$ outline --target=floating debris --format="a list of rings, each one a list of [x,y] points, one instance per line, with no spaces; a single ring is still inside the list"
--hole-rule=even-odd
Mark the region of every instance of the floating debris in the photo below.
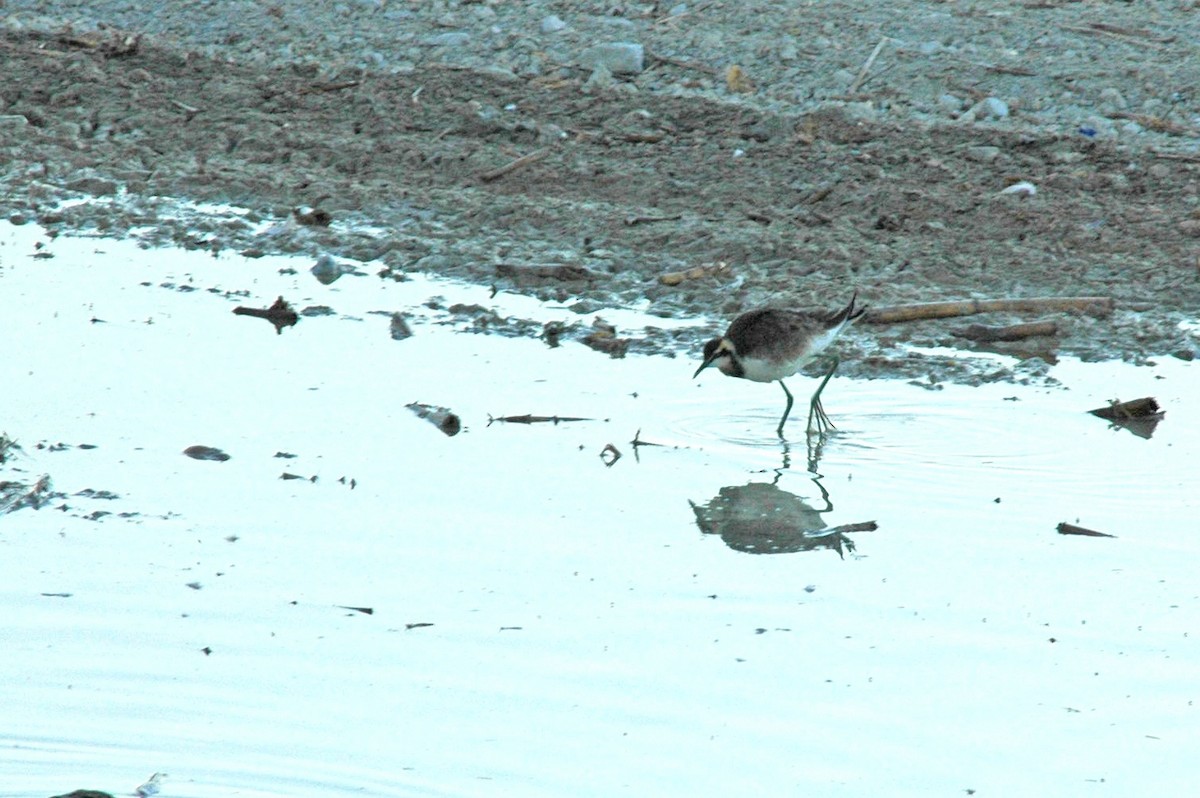
[[[427,420],[448,436],[456,436],[461,430],[461,418],[447,408],[415,402],[405,405],[421,418]]]
[[[190,458],[200,460],[222,462],[229,460],[232,457],[219,449],[214,447],[202,445],[194,445],[185,449],[183,453]]]
[[[1110,421],[1112,426],[1126,429],[1139,437],[1149,439],[1160,421],[1165,417],[1165,413],[1153,397],[1146,397],[1125,402],[1113,399],[1107,406],[1087,411],[1091,414]]]
[[[608,442],[599,455],[607,467],[612,467],[622,456],[621,452],[612,444]]]
[[[1073,535],[1095,537],[1116,538],[1115,535],[1105,533],[1085,528],[1065,522],[1060,522],[1057,527],[1057,531],[1061,534],[1066,535]]]
[[[392,314],[389,327],[389,333],[391,338],[398,341],[412,337],[413,333],[404,314],[397,312]]]
[[[268,308],[264,309],[239,306],[232,311],[237,315],[246,315],[254,317],[267,319],[275,326],[277,334],[281,334],[283,327],[294,326],[298,321],[298,315],[290,305],[281,296]]]
[[[348,274],[361,276],[362,273],[358,271],[351,265],[339,262],[332,256],[327,253],[322,253],[310,271],[322,285],[330,285],[341,277]]]
[[[556,425],[561,422],[593,421],[593,418],[575,417],[543,416],[528,414],[518,415],[496,417],[489,415],[488,427],[495,422],[524,424],[545,423],[552,423]]]
[[[1152,418],[1161,420],[1165,415],[1154,397],[1144,397],[1139,399],[1123,402],[1114,399],[1106,406],[1088,411],[1089,413],[1108,420],[1117,421],[1123,421],[1133,419],[1148,419]]]
[[[147,798],[156,794],[160,791],[162,779],[166,778],[169,774],[156,772],[144,783],[139,786],[135,789],[135,794],[141,798]]]

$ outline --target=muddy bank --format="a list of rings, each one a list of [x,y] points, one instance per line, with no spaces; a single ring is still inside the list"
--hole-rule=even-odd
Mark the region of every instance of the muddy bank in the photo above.
[[[617,76],[573,68],[535,74],[431,57],[397,71],[200,52],[168,36],[12,25],[0,40],[6,78],[0,106],[1,213],[14,221],[219,251],[325,253],[350,261],[380,260],[384,279],[422,270],[549,298],[577,297],[581,313],[648,300],[654,315],[711,319],[714,330],[740,311],[764,303],[836,306],[856,287],[873,306],[944,299],[1102,295],[1115,300],[1111,314],[1058,313],[1055,337],[977,346],[1029,358],[1026,373],[1062,353],[1094,358],[1194,357],[1198,341],[1178,326],[1200,308],[1200,185],[1191,118],[1139,116],[1143,127],[1122,134],[981,102],[994,95],[978,82],[978,103],[938,117],[914,106],[902,114],[884,88],[920,70],[902,71],[837,98],[807,104],[775,102],[763,66],[745,70],[753,85],[717,70],[688,92],[697,64],[661,61],[637,74]],[[846,339],[845,373],[944,379],[981,378],[950,360],[904,356],[899,344],[965,346],[953,333],[964,321],[862,326]],[[691,353],[708,332],[660,334],[646,348]],[[1173,41],[1127,53],[1142,59],[1137,86]],[[669,286],[661,276],[721,262],[728,265]],[[182,208],[180,202],[236,205],[249,213],[213,207]],[[988,324],[1038,320],[994,313]],[[1034,188],[1005,192],[1023,180]]]

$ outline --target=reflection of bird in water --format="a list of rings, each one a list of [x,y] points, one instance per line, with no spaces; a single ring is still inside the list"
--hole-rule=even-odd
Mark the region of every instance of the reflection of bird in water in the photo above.
[[[779,381],[788,400],[776,434],[783,438],[783,429],[793,404],[793,396],[781,379],[792,375],[826,349],[849,323],[863,314],[866,309],[855,307],[856,292],[847,306],[839,311],[827,314],[816,314],[792,310],[767,308],[749,311],[734,320],[725,335],[707,342],[704,349],[704,360],[693,376],[714,365],[725,375],[761,382]],[[837,368],[840,361],[834,356],[832,365],[826,373],[811,400],[807,432],[823,432],[833,427],[820,401],[821,393]]]
[[[817,510],[795,495],[768,483],[753,483],[722,488],[716,496],[704,505],[691,504],[699,527],[705,534],[718,534],[731,549],[756,554],[777,554],[822,549],[834,550],[842,557],[845,551],[854,552],[854,542],[844,534],[844,527],[830,528],[821,517],[833,508],[823,487],[818,483],[826,508]],[[873,529],[873,524],[854,525],[854,529]]]

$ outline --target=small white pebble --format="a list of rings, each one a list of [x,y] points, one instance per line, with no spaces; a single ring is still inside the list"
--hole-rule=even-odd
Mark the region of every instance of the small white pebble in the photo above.
[[[1035,185],[1028,181],[1020,181],[1009,186],[999,192],[1001,194],[1011,194],[1026,197],[1030,197],[1036,195],[1037,189]]]

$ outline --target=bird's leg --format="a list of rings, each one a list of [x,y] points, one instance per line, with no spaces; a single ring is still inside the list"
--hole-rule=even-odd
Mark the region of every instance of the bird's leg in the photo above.
[[[781,439],[784,437],[783,433],[784,425],[793,406],[793,397],[782,380],[778,380],[787,398],[787,402],[785,410],[777,429],[777,434]]]
[[[826,374],[813,395],[810,405],[810,412],[808,422],[808,432],[812,433],[814,429],[814,418],[816,422],[816,432],[821,433],[835,428],[826,413],[820,400],[820,395],[839,365],[839,360],[835,355],[832,365]]]

